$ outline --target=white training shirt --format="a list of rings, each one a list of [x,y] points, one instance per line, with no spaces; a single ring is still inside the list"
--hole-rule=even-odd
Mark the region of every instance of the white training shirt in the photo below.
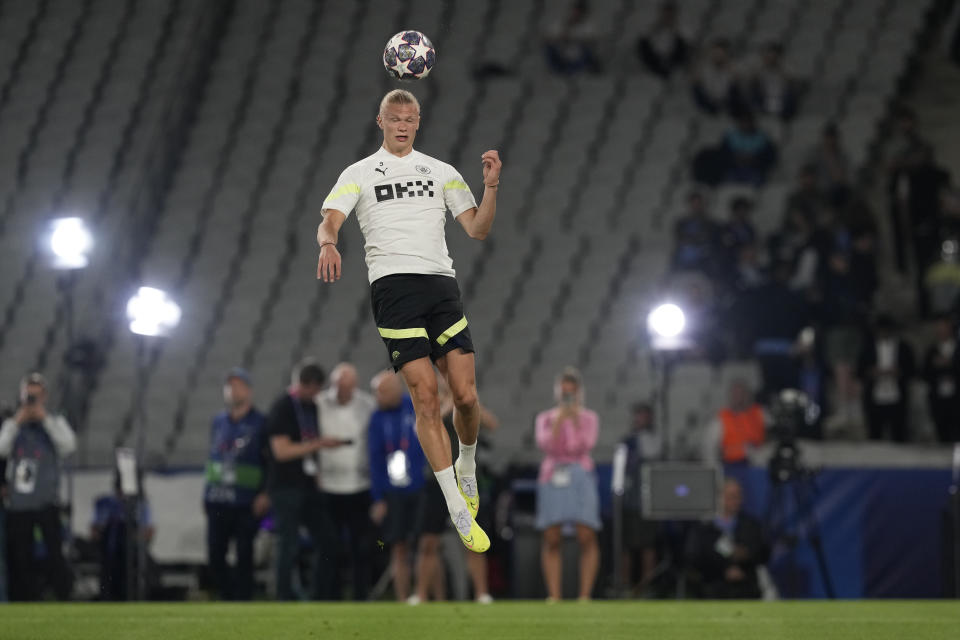
[[[376,402],[371,395],[360,390],[355,390],[352,399],[346,404],[338,403],[336,387],[332,387],[317,395],[315,400],[318,410],[319,431],[321,436],[352,440],[352,444],[321,450],[319,454],[319,482],[322,490],[336,494],[352,494],[370,489],[369,458],[367,440],[370,418],[376,408]]]
[[[369,282],[391,274],[434,274],[456,276],[446,243],[444,227],[448,208],[455,217],[477,206],[474,196],[460,174],[450,165],[414,150],[403,157],[397,157],[381,147],[376,153],[348,167],[342,174],[322,205],[322,209],[336,209],[348,216],[354,208],[364,240]]]

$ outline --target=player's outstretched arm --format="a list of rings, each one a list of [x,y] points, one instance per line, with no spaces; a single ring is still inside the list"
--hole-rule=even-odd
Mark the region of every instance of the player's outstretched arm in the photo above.
[[[496,215],[496,199],[502,165],[498,152],[494,150],[488,150],[481,157],[483,169],[484,195],[479,206],[461,214],[457,218],[470,237],[482,240],[488,235]]]
[[[341,226],[346,218],[346,214],[334,209],[325,209],[323,213],[324,219],[318,228],[317,239],[320,249],[317,273],[317,279],[327,282],[333,282],[339,279],[341,275],[341,257],[337,248],[338,234]]]

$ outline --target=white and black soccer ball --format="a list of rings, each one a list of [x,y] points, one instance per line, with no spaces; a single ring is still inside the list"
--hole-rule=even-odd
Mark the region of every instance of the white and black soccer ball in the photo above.
[[[429,38],[421,32],[413,30],[406,30],[396,34],[390,38],[385,47],[383,54],[383,63],[388,73],[399,80],[418,80],[427,77],[436,63],[436,52]]]

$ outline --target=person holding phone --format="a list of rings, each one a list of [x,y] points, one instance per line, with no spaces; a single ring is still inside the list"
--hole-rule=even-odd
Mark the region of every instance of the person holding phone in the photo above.
[[[558,406],[540,413],[535,420],[536,442],[545,455],[540,467],[537,488],[536,527],[543,532],[541,552],[542,569],[550,603],[560,600],[562,579],[562,539],[564,526],[573,525],[580,549],[580,573],[579,600],[590,600],[599,565],[599,550],[596,533],[601,527],[598,490],[594,464],[590,454],[597,442],[599,427],[598,415],[583,406],[583,386],[579,370],[567,366],[557,378],[554,390]]]
[[[20,405],[13,416],[4,421],[0,429],[0,457],[7,458],[7,474],[8,492],[7,513],[9,593],[11,600],[28,601],[41,599],[44,584],[40,579],[46,573],[57,597],[66,601],[72,589],[72,576],[62,552],[63,532],[59,509],[60,466],[63,459],[76,449],[75,435],[65,418],[48,412],[45,406],[47,398],[47,382],[40,373],[31,373],[22,380],[20,387]],[[37,528],[41,533],[47,557],[44,563],[35,557],[35,532]]]
[[[317,453],[323,449],[341,446],[339,439],[324,437],[319,434],[318,413],[315,398],[323,389],[326,379],[324,371],[312,362],[298,367],[297,384],[274,402],[268,414],[266,425],[271,456],[267,487],[273,511],[276,552],[276,579],[277,597],[281,600],[298,600],[307,596],[294,587],[293,575],[300,544],[300,525],[309,531],[315,552],[309,598],[317,600],[333,598],[330,577],[336,569],[338,540],[326,500],[318,488],[318,472]]]
[[[344,362],[337,365],[330,374],[331,385],[314,399],[318,407],[321,436],[339,440],[341,447],[321,450],[319,454],[319,484],[329,506],[338,535],[342,540],[345,531],[352,570],[352,595],[354,600],[367,600],[370,588],[371,580],[370,550],[373,546],[373,528],[369,513],[371,505],[369,458],[367,448],[367,432],[370,419],[377,406],[373,396],[357,388],[357,370],[352,364]],[[334,576],[335,593],[341,592]]]

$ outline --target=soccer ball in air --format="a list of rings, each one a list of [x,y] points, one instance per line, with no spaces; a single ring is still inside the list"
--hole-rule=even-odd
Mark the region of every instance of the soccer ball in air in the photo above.
[[[436,52],[429,38],[419,31],[407,30],[398,33],[391,37],[385,47],[383,54],[383,63],[388,73],[399,80],[416,80],[425,78],[436,64]]]

